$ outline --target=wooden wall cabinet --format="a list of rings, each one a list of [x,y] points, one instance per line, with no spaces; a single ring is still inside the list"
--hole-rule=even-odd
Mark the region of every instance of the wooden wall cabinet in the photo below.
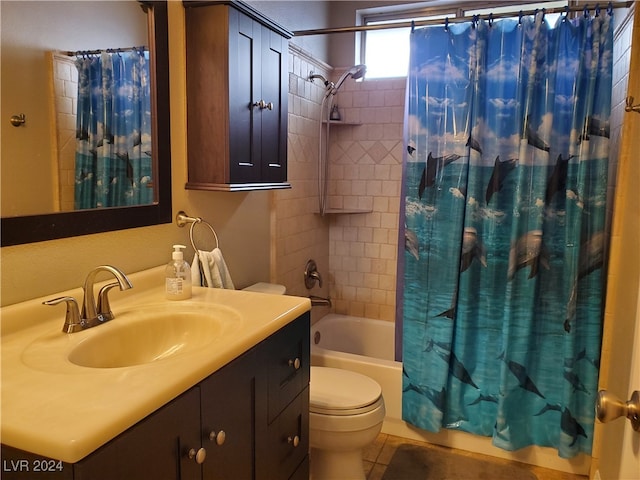
[[[187,106],[188,189],[234,191],[265,189],[290,188],[287,179],[288,56],[288,40],[293,34],[264,17],[246,3],[232,1],[216,2],[184,1],[186,26]]]
[[[309,338],[310,316],[307,312],[230,363],[77,463],[67,464],[2,445],[2,480],[24,480],[37,478],[47,480],[102,480],[125,479],[184,480],[308,480],[310,343]],[[34,472],[35,465],[47,470]]]

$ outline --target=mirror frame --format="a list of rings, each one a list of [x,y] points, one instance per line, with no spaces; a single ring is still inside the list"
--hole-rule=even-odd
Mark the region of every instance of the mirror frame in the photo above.
[[[1,242],[2,247],[138,227],[141,227],[172,222],[171,183],[170,114],[168,40],[168,17],[166,0],[154,1],[140,1],[141,7],[147,9],[149,30],[149,37],[152,66],[152,96],[156,99],[152,105],[153,131],[153,149],[155,157],[157,192],[156,203],[149,205],[118,207],[15,217],[0,218]]]

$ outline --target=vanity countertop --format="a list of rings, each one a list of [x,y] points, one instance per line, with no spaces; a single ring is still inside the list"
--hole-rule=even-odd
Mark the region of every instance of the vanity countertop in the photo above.
[[[164,266],[128,276],[135,287],[127,292],[112,291],[111,306],[116,318],[107,323],[81,332],[66,334],[61,331],[64,320],[64,307],[49,307],[40,304],[57,294],[1,308],[2,327],[1,348],[2,369],[1,374],[1,438],[3,444],[47,457],[75,463],[219,369],[305,312],[310,310],[310,302],[307,298],[240,291],[194,287],[192,299],[172,303],[163,298]],[[79,344],[100,329],[114,328],[119,320],[126,321],[127,315],[118,318],[119,311],[163,307],[175,309],[181,306],[203,310],[210,307],[218,312],[230,311],[233,325],[206,346],[160,360],[129,367],[93,368],[75,365],[64,356],[48,361],[45,352],[38,352],[38,345],[50,338],[63,347],[67,343]],[[82,289],[77,289],[59,294],[73,296],[81,303]]]

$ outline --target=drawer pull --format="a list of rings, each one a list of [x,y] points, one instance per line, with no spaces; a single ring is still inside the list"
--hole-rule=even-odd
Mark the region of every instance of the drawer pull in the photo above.
[[[211,441],[215,441],[217,445],[222,446],[225,442],[226,438],[226,434],[223,429],[218,432],[212,431],[211,431],[209,435],[210,442]]]
[[[294,360],[288,360],[288,365],[292,367],[296,370],[300,369],[301,365],[301,362],[299,358],[295,358]]]
[[[300,439],[298,435],[292,436],[294,437],[289,436],[287,440],[289,444],[291,444],[294,448],[299,446],[300,440]]]
[[[197,464],[201,464],[205,462],[206,456],[206,450],[203,448],[201,448],[196,451],[197,450],[193,448],[189,450],[188,455],[189,459],[195,459],[195,460]]]

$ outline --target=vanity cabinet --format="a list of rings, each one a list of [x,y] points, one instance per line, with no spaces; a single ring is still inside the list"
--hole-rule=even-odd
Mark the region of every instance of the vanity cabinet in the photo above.
[[[308,479],[310,346],[309,341],[310,316],[307,312],[146,418],[77,463],[69,464],[47,459],[2,445],[3,480],[36,478],[34,464],[47,468],[47,472],[38,472],[37,478],[71,480],[149,479],[160,480],[241,480],[245,479],[268,480]]]
[[[232,1],[206,2],[185,0],[187,84],[187,107],[188,189],[234,191],[264,189],[290,188],[287,180],[288,53],[288,40],[292,34],[263,16],[247,4]]]
[[[81,461],[73,465],[74,480],[152,479],[156,480],[199,479],[201,468],[195,461],[189,458],[188,452],[193,449],[195,454],[200,448],[199,426],[200,422],[200,388],[194,387],[167,405],[152,414]]]

